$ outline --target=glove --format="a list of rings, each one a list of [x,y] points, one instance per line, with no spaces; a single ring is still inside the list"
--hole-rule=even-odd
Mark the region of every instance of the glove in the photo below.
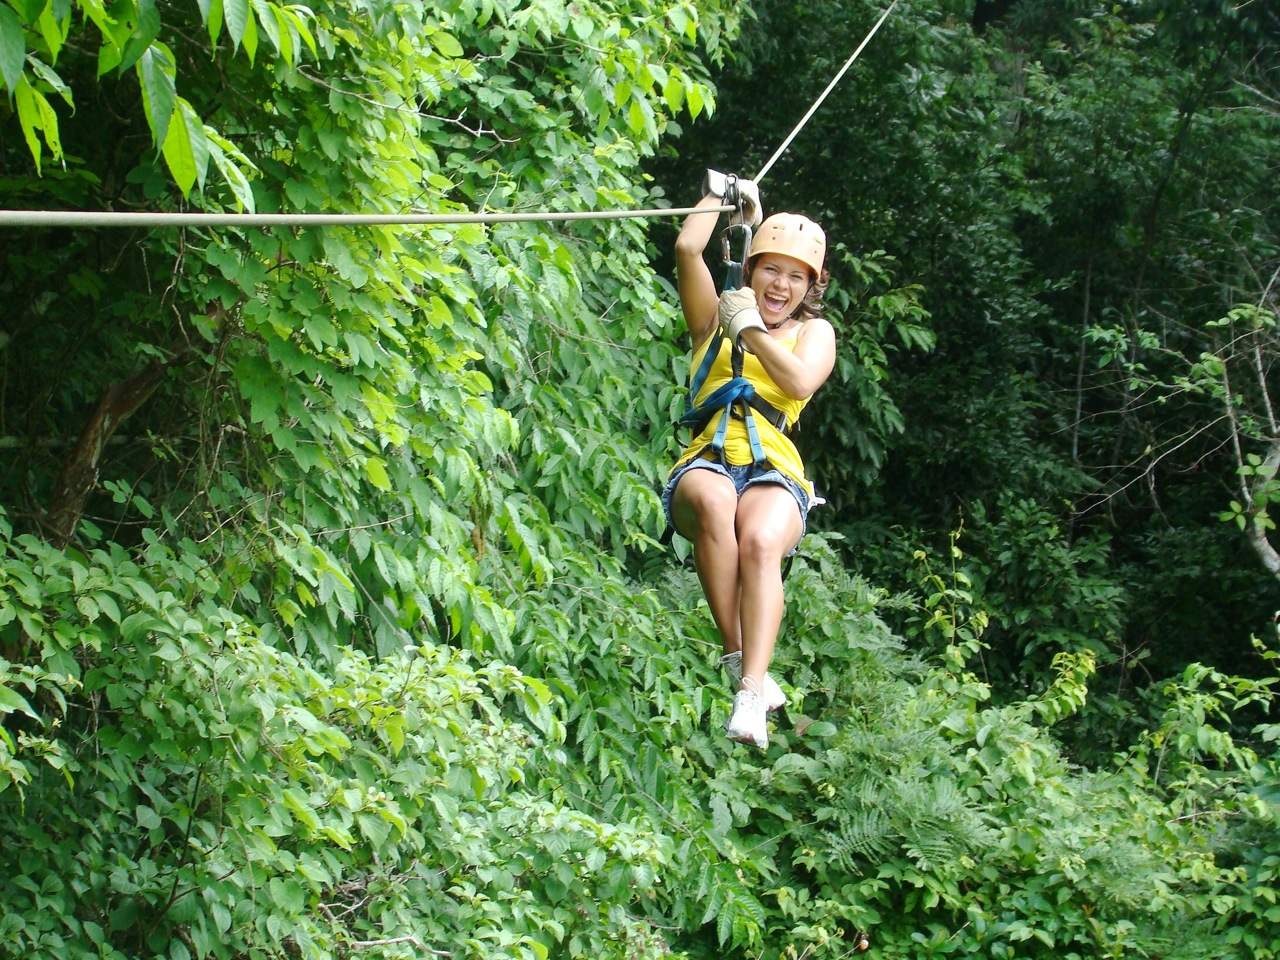
[[[709,168],[705,171],[702,189],[703,195],[724,198],[728,186],[729,176]]]
[[[758,185],[752,180],[733,178],[729,175],[708,168],[705,174],[703,184],[703,194],[720,197],[728,204],[740,205],[741,213],[735,211],[730,217],[730,224],[745,223],[750,226],[758,226],[762,221],[762,205],[760,199]]]
[[[746,179],[738,179],[737,186],[739,195],[740,213],[736,211],[729,217],[729,224],[745,224],[752,227],[758,226],[762,221],[762,207],[759,194],[759,188],[754,181]]]
[[[759,312],[754,291],[748,287],[722,293],[719,301],[718,317],[721,328],[730,339],[750,353],[749,345],[739,339],[744,330],[757,329],[768,332]]]

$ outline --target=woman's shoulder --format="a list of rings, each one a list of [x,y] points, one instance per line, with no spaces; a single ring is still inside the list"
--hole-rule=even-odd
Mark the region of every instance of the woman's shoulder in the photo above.
[[[835,331],[833,325],[821,314],[807,319],[801,324],[797,335],[798,341],[808,340],[814,337],[834,339]]]

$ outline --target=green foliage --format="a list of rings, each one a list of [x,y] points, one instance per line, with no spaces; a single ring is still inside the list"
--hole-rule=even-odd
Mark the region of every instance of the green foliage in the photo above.
[[[824,300],[837,326],[840,346],[834,380],[821,396],[822,412],[804,438],[805,446],[813,452],[814,469],[835,508],[843,508],[858,487],[870,483],[882,466],[889,437],[905,430],[903,415],[886,385],[891,376],[890,358],[904,351],[933,349],[936,337],[928,324],[929,314],[919,300],[923,289],[918,285],[891,286],[895,259],[880,249],[859,257],[840,241],[829,250],[828,261],[837,279]],[[838,449],[840,456],[822,455]]]
[[[117,548],[58,552],[27,536],[13,538],[7,523],[1,528],[8,618],[3,639],[46,667],[5,668],[2,700],[24,716],[15,744],[6,729],[5,782],[0,810],[11,836],[2,865],[11,881],[0,926],[9,955],[62,957],[338,955],[355,941],[405,937],[486,955],[544,958],[554,942],[603,956],[633,956],[647,943],[645,930],[614,905],[649,894],[670,850],[644,827],[610,824],[552,803],[526,787],[533,735],[511,712],[560,737],[547,686],[498,663],[479,668],[458,652],[428,643],[379,661],[348,648],[324,671],[264,642],[253,624],[219,604],[220,584],[191,546],[172,554],[155,546],[140,564]]]
[[[923,3],[886,28],[848,102],[822,115],[808,163],[847,162],[848,198],[817,196],[808,209],[833,224],[833,306],[846,350],[813,418],[818,476],[836,489],[842,527],[866,482],[905,454],[974,482],[967,541],[951,538],[941,559],[902,536],[882,551],[902,592],[891,596],[849,571],[841,557],[867,541],[813,535],[788,581],[788,609],[774,669],[791,700],[763,754],[727,744],[720,732],[730,701],[713,666],[719,648],[695,577],[654,546],[681,371],[674,291],[649,266],[661,229],[634,222],[311,231],[29,234],[6,246],[0,292],[13,309],[0,345],[0,456],[0,786],[1,954],[18,957],[410,957],[441,949],[456,957],[844,957],[868,935],[882,957],[1268,956],[1275,884],[1274,659],[1265,647],[1248,680],[1199,666],[1151,698],[1149,731],[1073,767],[1059,746],[1098,695],[1087,688],[1124,628],[1124,578],[1107,576],[1112,540],[1062,523],[1052,501],[1084,476],[1033,429],[1046,401],[1029,367],[1048,317],[1051,361],[1066,355],[1051,282],[1034,279],[1018,233],[1064,215],[1011,144],[1004,56],[965,29],[952,5]],[[686,122],[760,101],[715,93],[706,64],[786,40],[763,8],[760,33],[740,43],[737,5],[652,1],[292,4],[236,0],[176,4],[0,3],[0,75],[13,96],[0,146],[0,205],[388,211],[622,207],[649,201],[639,167]],[[1056,50],[1029,86],[1050,157],[1106,116],[1105,81],[1140,63],[1144,31],[1120,32],[1118,13],[1070,21],[1069,42],[1108,61],[1088,97],[1068,90],[1075,48]],[[782,111],[807,95],[792,58],[758,57],[763,73]],[[909,490],[940,517],[967,501],[933,480]],[[860,23],[870,4],[817,5],[824,30]],[[968,399],[952,405],[927,370],[951,371]],[[1144,115],[1125,145],[1172,128]],[[836,52],[811,47],[804,69],[822,72]],[[53,522],[66,509],[76,521],[61,549]],[[1134,105],[1159,100],[1155,81],[1135,85]],[[851,115],[877,134],[850,144]],[[803,180],[780,166],[779,193]]]

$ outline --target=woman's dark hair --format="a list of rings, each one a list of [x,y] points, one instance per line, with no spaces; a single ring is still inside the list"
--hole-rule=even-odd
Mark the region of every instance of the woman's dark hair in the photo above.
[[[822,316],[821,304],[829,282],[829,271],[824,268],[816,278],[812,280],[808,289],[801,303],[796,309],[792,316],[802,321]],[[761,254],[749,259],[744,270],[743,285],[749,285],[751,276],[756,261]]]

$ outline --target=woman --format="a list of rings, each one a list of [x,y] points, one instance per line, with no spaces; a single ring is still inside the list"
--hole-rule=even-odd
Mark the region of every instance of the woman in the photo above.
[[[689,214],[675,242],[678,290],[693,344],[692,367],[697,370],[713,341],[719,350],[696,400],[700,403],[732,379],[732,342],[743,348],[742,376],[766,404],[751,414],[759,441],[755,444],[740,406],[730,419],[719,450],[715,441],[725,413],[716,412],[686,447],[667,481],[662,500],[671,526],[693,543],[695,566],[725,648],[721,661],[735,682],[736,696],[726,731],[731,740],[767,747],[766,712],[786,702],[780,690],[767,674],[783,612],[782,561],[801,540],[814,493],[795,446],[785,432],[834,368],[835,348],[834,329],[817,311],[828,278],[823,266],[826,239],[817,224],[801,215],[771,215],[756,231],[745,266],[743,288],[719,296],[702,254],[715,229],[717,212]],[[739,181],[746,216],[758,220],[758,193],[751,181]],[[721,206],[721,198],[708,194],[697,206]],[[770,422],[770,406],[785,415],[785,422]]]

